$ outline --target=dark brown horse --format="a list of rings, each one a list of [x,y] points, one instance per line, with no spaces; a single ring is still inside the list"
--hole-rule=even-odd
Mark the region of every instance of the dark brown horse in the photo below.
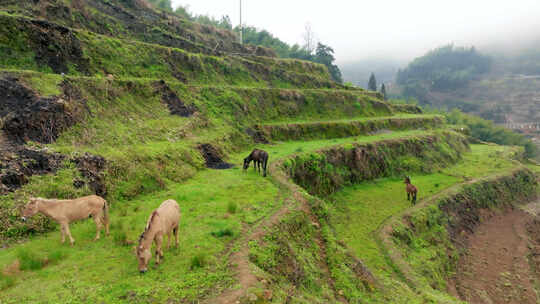
[[[263,168],[263,176],[266,177],[267,173],[268,153],[265,151],[258,149],[254,149],[249,156],[244,159],[244,163],[243,168],[244,170],[248,169],[251,161],[253,161],[254,165],[254,169],[257,170],[257,166],[259,173],[261,170],[261,164]]]
[[[406,176],[404,182],[406,184],[407,200],[411,200],[411,195],[412,197],[412,204],[414,205],[416,202],[418,189],[413,185],[411,183],[410,177]]]

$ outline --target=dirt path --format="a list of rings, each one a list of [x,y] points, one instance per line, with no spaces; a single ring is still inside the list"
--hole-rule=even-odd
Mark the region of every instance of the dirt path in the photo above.
[[[259,240],[265,235],[266,229],[278,223],[280,219],[290,211],[292,200],[290,198],[285,200],[282,207],[269,217],[264,220],[245,237],[239,241],[238,245],[239,249],[236,251],[231,253],[230,262],[235,271],[236,280],[238,287],[233,289],[228,289],[215,298],[210,299],[204,302],[206,303],[226,304],[237,303],[244,296],[247,294],[248,289],[254,286],[258,281],[258,279],[250,268],[249,253],[249,242],[252,240]],[[276,174],[279,170],[275,164],[269,167],[270,175]]]
[[[258,278],[253,273],[250,268],[249,253],[249,249],[248,245],[250,240],[259,240],[264,234],[264,229],[271,226],[279,221],[279,219],[289,212],[289,209],[285,206],[272,215],[250,233],[249,236],[240,241],[240,249],[237,251],[232,253],[230,258],[231,264],[235,268],[236,274],[235,273],[237,284],[240,286],[236,289],[230,289],[221,294],[216,298],[210,300],[206,303],[226,304],[235,303],[246,294],[249,288],[253,286],[258,282]]]
[[[236,281],[238,286],[234,289],[227,290],[216,297],[205,301],[205,303],[228,304],[240,303],[240,300],[247,295],[249,289],[257,284],[259,280],[250,268],[252,264],[249,260],[249,242],[253,240],[260,240],[266,235],[266,229],[279,223],[280,220],[290,212],[294,210],[301,210],[309,214],[313,223],[320,226],[320,224],[311,211],[307,201],[299,192],[300,188],[294,184],[292,185],[287,182],[287,177],[279,167],[280,162],[274,162],[269,168],[269,172],[274,181],[282,186],[286,185],[292,196],[285,200],[282,207],[269,217],[264,220],[245,237],[238,242],[239,249],[231,254],[230,259],[230,263],[235,270]],[[322,236],[318,233],[316,242],[320,247],[324,256],[326,253],[326,248]],[[337,300],[342,303],[347,303],[346,299],[337,293],[331,281],[331,286],[334,290]],[[321,266],[326,274],[330,277],[328,266],[325,264]],[[326,256],[322,259],[326,261]]]
[[[491,304],[506,303],[514,303],[518,304],[537,303],[534,281],[538,277],[531,269],[528,258],[534,248],[533,244],[538,237],[534,235],[540,231],[534,232],[531,228],[535,221],[533,215],[519,209],[511,209],[506,212],[486,215],[486,220],[477,229],[474,234],[468,236],[466,242],[468,249],[467,253],[463,255],[458,264],[457,275],[450,284],[449,292],[468,303],[487,303]]]

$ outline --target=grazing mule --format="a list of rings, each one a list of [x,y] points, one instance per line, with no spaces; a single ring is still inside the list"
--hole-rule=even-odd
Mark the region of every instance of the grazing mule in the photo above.
[[[410,177],[406,176],[404,182],[406,184],[407,200],[411,200],[411,195],[412,197],[412,204],[414,205],[416,202],[418,189],[413,185],[411,183]]]
[[[102,198],[96,195],[92,195],[70,200],[63,200],[36,198],[30,198],[30,202],[25,206],[22,212],[22,220],[26,221],[27,218],[39,213],[51,218],[61,225],[61,231],[62,243],[65,243],[65,236],[68,235],[71,245],[74,245],[74,240],[70,232],[69,225],[71,222],[88,218],[92,216],[95,222],[97,232],[94,240],[100,239],[100,232],[103,225],[105,226],[105,233],[109,236],[109,230],[108,203]]]
[[[265,151],[257,149],[254,149],[249,156],[244,159],[244,163],[243,168],[245,170],[249,168],[249,165],[252,160],[254,164],[254,169],[257,170],[257,166],[260,173],[261,169],[261,164],[263,168],[263,176],[266,177],[267,173],[268,153]]]
[[[168,240],[167,249],[169,249],[172,236],[172,233],[174,233],[176,245],[177,248],[179,243],[178,238],[178,228],[180,217],[180,208],[177,202],[173,200],[166,200],[150,215],[145,230],[140,237],[136,252],[139,265],[138,267],[141,274],[147,272],[148,263],[152,255],[150,250],[153,242],[156,244],[156,264],[160,264],[160,258],[163,258],[162,244],[164,235],[168,235]]]

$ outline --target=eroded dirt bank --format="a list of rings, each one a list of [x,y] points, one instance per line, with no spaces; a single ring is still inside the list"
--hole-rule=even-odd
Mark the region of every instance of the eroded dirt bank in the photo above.
[[[518,303],[522,304],[538,302],[537,290],[535,288],[540,278],[539,272],[540,260],[540,220],[538,213],[540,201],[526,205],[523,209],[513,208],[496,212],[486,212],[481,216],[483,220],[473,233],[464,236],[464,243],[466,251],[460,258],[455,276],[449,283],[450,293],[459,298],[470,303]]]

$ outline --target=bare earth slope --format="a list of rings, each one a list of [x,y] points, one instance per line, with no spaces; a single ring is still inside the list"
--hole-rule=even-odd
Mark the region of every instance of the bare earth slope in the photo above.
[[[540,229],[534,205],[539,205],[538,201],[527,206],[534,214],[518,209],[508,210],[508,212],[493,214],[485,214],[486,219],[473,234],[468,236],[466,241],[468,249],[467,253],[463,255],[459,263],[456,275],[449,288],[451,293],[457,297],[470,303],[518,303],[522,304],[531,303],[537,303],[535,285],[538,275],[530,258],[534,258],[538,242]]]

